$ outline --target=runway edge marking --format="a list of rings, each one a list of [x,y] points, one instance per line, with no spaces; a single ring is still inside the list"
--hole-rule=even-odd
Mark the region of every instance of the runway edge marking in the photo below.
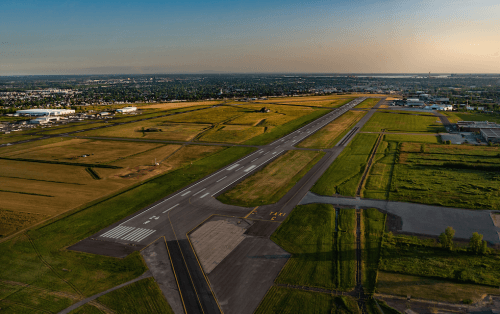
[[[188,266],[178,239],[170,218],[170,213],[168,213],[168,218],[173,232],[181,254],[183,260],[191,282],[200,306],[202,313],[205,313],[203,308],[203,304],[202,304],[197,291]],[[171,262],[172,264],[172,259]]]

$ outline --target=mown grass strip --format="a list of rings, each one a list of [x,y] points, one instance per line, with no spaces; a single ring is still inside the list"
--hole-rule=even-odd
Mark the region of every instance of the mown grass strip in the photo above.
[[[362,252],[363,266],[363,285],[365,293],[372,294],[375,290],[377,281],[378,269],[381,255],[380,253],[383,235],[385,228],[386,215],[374,208],[370,208],[362,211],[363,223],[364,229],[362,235],[362,242],[363,248]]]
[[[356,192],[364,170],[373,147],[377,139],[378,134],[357,134],[354,138],[330,166],[312,188],[311,191],[317,194],[324,195],[331,195],[338,194],[346,196],[355,196]]]
[[[250,207],[276,203],[324,156],[324,152],[306,151],[289,151],[271,163],[259,172],[246,179],[231,190],[221,195],[217,199],[225,203],[239,206]]]
[[[17,191],[13,191],[0,189],[0,192],[11,193],[19,194],[30,195],[38,196],[49,197],[54,197],[53,195],[49,195],[34,193],[25,192]]]
[[[265,133],[257,136],[243,143],[245,144],[254,145],[263,145],[268,144],[301,127],[313,121],[330,112],[330,110],[317,110],[304,116],[279,126],[274,127],[271,131]]]
[[[100,180],[101,178],[98,174],[98,173],[93,170],[92,167],[89,167],[85,169],[91,176],[94,180]]]

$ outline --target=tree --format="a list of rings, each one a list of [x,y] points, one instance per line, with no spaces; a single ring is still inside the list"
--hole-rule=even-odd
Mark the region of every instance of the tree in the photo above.
[[[483,241],[483,235],[476,232],[475,231],[470,239],[469,246],[469,247],[472,252],[476,254],[485,254],[487,250],[487,245],[486,241]]]
[[[470,239],[469,244],[469,246],[470,250],[475,253],[478,254],[480,250],[481,243],[483,236],[479,234],[476,232],[475,231]]]
[[[445,232],[441,233],[439,237],[439,240],[443,248],[445,248],[451,250],[453,249],[453,239],[455,232],[455,230],[451,227],[447,227],[445,230]]]

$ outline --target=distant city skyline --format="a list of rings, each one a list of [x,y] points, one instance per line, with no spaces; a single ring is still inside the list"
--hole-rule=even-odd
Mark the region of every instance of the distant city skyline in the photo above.
[[[254,1],[250,2],[216,1],[210,3],[199,1],[174,2],[152,1],[145,3],[128,1],[9,1],[3,1],[0,16],[0,75],[126,74],[201,73],[429,73],[500,73],[500,19],[500,3],[490,0],[468,1],[463,0],[413,1],[291,1]]]

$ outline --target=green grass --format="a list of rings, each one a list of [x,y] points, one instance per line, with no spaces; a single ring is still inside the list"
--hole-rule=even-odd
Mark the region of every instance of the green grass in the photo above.
[[[245,144],[252,145],[263,145],[271,143],[275,140],[280,138],[313,121],[330,112],[330,110],[316,110],[316,111],[279,126],[274,127],[269,131],[265,133],[255,137],[245,142]]]
[[[165,299],[160,289],[153,278],[146,278],[104,295],[97,299],[98,302],[113,310],[117,313],[129,313],[138,314],[142,313],[146,314],[153,313],[174,313],[170,306]]]
[[[84,304],[84,305],[70,312],[70,314],[101,314],[104,312],[93,306],[89,304]]]
[[[406,114],[401,114],[382,112],[376,112],[360,131],[366,132],[381,132],[382,130],[386,130],[386,132],[429,132],[433,133],[444,132],[446,131],[438,117]]]
[[[432,135],[417,135],[397,134],[385,134],[384,136],[384,140],[388,142],[412,142],[425,143],[436,144],[440,143],[440,139],[438,136]]]
[[[475,302],[482,300],[484,295],[489,294],[498,294],[498,287],[493,287],[471,284],[458,283],[450,280],[432,278],[406,275],[395,273],[379,272],[379,282],[376,289],[378,293],[402,296],[410,295],[415,298],[447,302],[458,303],[465,299],[471,299]]]
[[[363,226],[364,226],[362,242],[363,248],[362,252],[363,266],[363,285],[365,293],[374,293],[377,280],[377,275],[380,258],[380,250],[382,243],[382,238],[385,228],[386,215],[374,208],[371,208],[363,210]]]
[[[96,255],[69,251],[65,248],[152,203],[236,160],[254,150],[253,148],[232,147],[197,161],[192,164],[144,182],[119,193],[112,197],[99,200],[60,219],[27,232],[34,244],[24,235],[0,243],[0,279],[30,284],[35,287],[75,294],[81,293],[85,296],[89,296],[135,278],[144,272],[146,268],[139,253],[135,252],[123,259],[119,259]],[[48,263],[50,269],[41,259]],[[62,310],[62,307],[54,311]]]
[[[71,132],[75,131],[88,129],[101,126],[106,125],[106,123],[102,121],[91,121],[93,122],[75,123],[71,123],[66,125],[48,128],[44,130],[42,130],[41,134],[58,134]]]
[[[452,113],[462,120],[467,121],[486,121],[500,123],[500,115],[495,113],[462,113],[456,112],[458,113]]]
[[[358,186],[370,155],[378,136],[377,134],[358,134],[341,153],[313,187],[311,191],[317,194],[324,195],[331,195],[338,194],[346,196],[355,196]]]
[[[399,161],[394,167],[392,182],[389,199],[394,200],[474,209],[500,209],[500,179],[498,172],[500,164],[499,148],[493,147],[458,145],[425,145],[414,143],[403,143]],[[421,151],[423,146],[425,152]]]
[[[290,288],[273,286],[268,292],[255,312],[257,314],[284,313],[302,313],[306,314],[310,313],[339,314],[356,314],[361,313],[355,300],[349,297],[344,296],[340,297],[335,297],[329,294],[316,292],[299,290]]]
[[[18,141],[22,141],[24,140],[38,138],[42,136],[36,135],[29,135],[24,132],[13,132],[15,133],[5,134],[1,134],[0,137],[0,144],[17,142]]]
[[[381,99],[377,98],[368,98],[359,104],[354,108],[359,109],[370,109],[374,107]]]
[[[227,192],[219,196],[217,199],[224,203],[240,206],[249,207],[275,203],[279,201],[313,166],[324,156],[324,153],[312,151],[288,151],[263,169],[249,177]]]
[[[388,142],[382,141],[380,144],[375,157],[364,187],[362,191],[362,196],[366,198],[381,199],[388,199],[391,186],[391,180],[394,169],[397,152],[398,142]]]
[[[481,256],[472,254],[464,248],[459,248],[449,251],[443,248],[433,239],[423,240],[415,237],[403,236],[395,236],[392,240],[385,238],[382,251],[382,260],[380,266],[380,270],[404,274],[426,277],[448,279],[461,283],[471,283],[495,286],[496,287],[500,286],[500,256],[499,252],[495,251],[488,255]]]
[[[320,204],[297,206],[290,215],[271,237],[273,241],[292,254],[292,256],[287,263],[276,280],[277,283],[345,290],[351,290],[355,284],[355,243],[354,239],[355,217],[355,210],[341,210],[338,218],[339,232],[335,232],[335,210],[332,205]]]
[[[361,120],[361,118],[368,112],[364,111],[354,111],[352,110],[347,112],[315,133],[308,137],[297,145],[297,147],[316,148],[320,149],[323,148],[331,148],[346,135],[349,130],[351,130],[354,125]]]

